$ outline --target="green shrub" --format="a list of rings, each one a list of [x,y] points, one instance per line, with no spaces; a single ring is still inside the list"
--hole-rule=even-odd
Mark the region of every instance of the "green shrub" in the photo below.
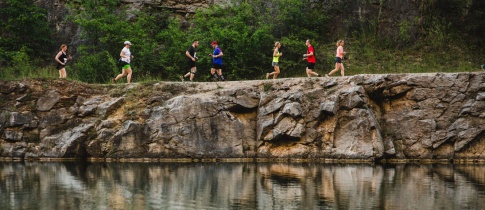
[[[84,82],[91,83],[105,83],[111,81],[117,74],[121,73],[121,68],[118,68],[116,61],[107,51],[103,51],[99,53],[93,54],[85,53],[82,49],[79,51],[81,59],[73,64],[73,76],[80,80]]]

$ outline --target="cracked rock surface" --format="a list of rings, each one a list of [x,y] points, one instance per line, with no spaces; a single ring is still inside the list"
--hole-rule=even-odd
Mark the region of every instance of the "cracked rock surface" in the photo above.
[[[63,80],[32,80],[0,82],[0,157],[39,158],[43,157],[56,158],[70,157],[81,158],[185,158],[321,158],[356,159],[485,159],[485,75],[478,73],[433,73],[429,74],[392,74],[323,78],[288,78],[273,80],[236,81],[212,83],[192,83],[166,82],[139,84],[93,85]]]

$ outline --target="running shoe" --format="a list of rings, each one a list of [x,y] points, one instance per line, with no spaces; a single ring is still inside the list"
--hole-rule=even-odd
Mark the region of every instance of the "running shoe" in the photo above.
[[[213,82],[214,81],[218,81],[219,80],[219,76],[218,78],[217,74],[213,74],[212,77]]]
[[[184,82],[184,76],[182,76],[184,75],[180,76],[181,81]]]
[[[269,79],[270,73],[267,73],[266,75],[266,79]]]

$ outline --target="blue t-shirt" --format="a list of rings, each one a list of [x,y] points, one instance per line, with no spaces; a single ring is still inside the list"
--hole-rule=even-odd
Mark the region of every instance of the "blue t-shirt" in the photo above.
[[[213,63],[213,64],[217,64],[222,65],[222,57],[216,57],[218,58],[214,58],[212,59]],[[222,52],[219,47],[216,47],[214,50],[213,54],[214,56],[218,55]]]

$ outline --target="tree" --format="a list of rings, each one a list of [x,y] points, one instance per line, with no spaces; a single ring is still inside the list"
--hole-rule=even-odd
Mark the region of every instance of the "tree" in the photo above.
[[[41,58],[45,58],[52,54],[49,50],[52,44],[52,39],[51,35],[53,30],[49,26],[46,10],[35,5],[33,0],[1,0],[0,5],[0,65],[4,66],[6,61],[7,62],[11,61],[13,55],[12,53],[22,50],[28,54],[31,60],[25,62],[29,62]]]

